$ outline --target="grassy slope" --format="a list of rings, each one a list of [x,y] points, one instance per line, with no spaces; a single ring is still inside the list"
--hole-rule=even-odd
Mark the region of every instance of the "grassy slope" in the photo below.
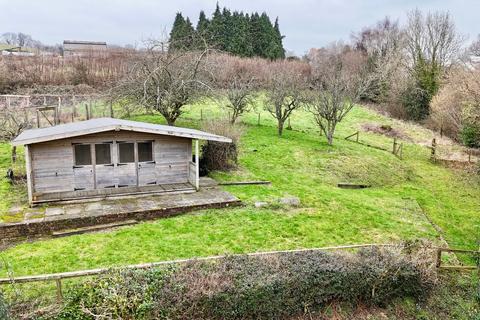
[[[346,141],[341,138],[352,133],[366,123],[379,123],[400,126],[416,141],[431,139],[431,133],[418,127],[404,124],[385,118],[363,108],[356,108],[340,126],[334,146],[330,148],[318,133],[307,114],[299,112],[292,119],[293,131],[286,131],[284,137],[276,137],[275,123],[263,112],[260,126],[256,125],[257,115],[252,113],[245,116],[247,131],[242,139],[240,169],[233,173],[215,173],[215,177],[222,180],[263,179],[272,181],[272,186],[235,186],[227,189],[245,201],[247,207],[219,210],[211,210],[145,223],[108,232],[74,236],[19,245],[0,254],[0,258],[7,262],[15,275],[55,272],[196,256],[278,249],[286,249],[354,243],[387,242],[403,239],[426,238],[435,239],[437,234],[421,213],[416,200],[437,224],[442,228],[449,243],[456,247],[476,248],[480,228],[479,224],[480,192],[477,179],[430,163],[427,149],[413,144],[404,147],[405,160],[401,161],[389,153]],[[277,208],[254,209],[253,202],[260,200],[269,200],[288,195],[300,197],[302,204],[301,209]],[[191,108],[177,125],[199,126],[199,106]],[[379,135],[362,133],[361,140],[390,148],[392,140]],[[335,188],[336,182],[364,182],[374,187],[362,190],[346,190]],[[162,122],[161,116],[135,116],[136,120]],[[202,106],[207,117],[220,116],[218,109]],[[2,198],[12,191],[0,191]]]
[[[24,165],[23,147],[18,149],[17,163],[12,166],[11,159],[11,145],[4,143],[0,143],[0,223],[2,220],[9,221],[9,217],[14,218],[7,213],[12,206],[25,206],[26,196],[26,191],[23,185],[16,185],[12,186],[7,179],[6,175],[8,168],[13,168],[15,174],[21,174],[25,172]]]

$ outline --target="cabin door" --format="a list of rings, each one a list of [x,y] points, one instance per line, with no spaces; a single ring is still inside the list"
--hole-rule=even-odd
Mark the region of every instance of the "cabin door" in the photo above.
[[[153,141],[143,141],[137,143],[138,157],[138,176],[139,186],[157,185],[157,182],[155,168],[155,163],[153,153]]]
[[[96,189],[115,188],[114,173],[114,165],[112,157],[113,146],[113,142],[105,142],[101,143],[94,144],[95,158],[95,173]]]
[[[73,144],[74,154],[74,164],[73,168],[74,178],[74,191],[83,190],[91,190],[95,188],[94,184],[93,161],[93,157],[92,146],[89,144]]]
[[[115,169],[115,178],[118,184],[118,188],[125,187],[133,187],[138,186],[137,172],[136,159],[136,150],[134,142],[117,142],[117,149],[118,157],[117,166]]]

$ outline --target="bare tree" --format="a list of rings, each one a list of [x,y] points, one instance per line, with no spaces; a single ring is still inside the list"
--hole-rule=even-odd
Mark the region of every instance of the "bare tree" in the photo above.
[[[277,121],[278,136],[282,135],[285,123],[294,110],[301,108],[306,99],[306,92],[310,70],[307,64],[300,62],[286,61],[268,63],[268,69],[265,76],[266,84],[266,96],[265,108]]]
[[[472,42],[473,43],[469,46],[468,51],[469,54],[474,56],[476,57],[480,57],[480,35],[478,35],[476,40]]]
[[[321,62],[317,61],[318,64],[313,66],[313,74],[315,81],[315,88],[311,91],[309,100],[307,104],[307,109],[312,113],[317,124],[326,137],[329,145],[333,144],[334,133],[337,125],[351,110],[359,98],[362,87],[362,72],[363,64],[361,54],[354,51],[347,51],[341,46],[335,45],[328,49]]]
[[[432,100],[431,107],[432,111],[430,117],[430,119],[438,130],[454,139],[459,139],[461,131],[466,127],[480,128],[480,67],[476,67],[466,68],[462,66],[452,69],[443,87]]]
[[[420,63],[427,62],[433,66],[437,66],[442,69],[451,65],[456,59],[464,39],[457,32],[451,15],[447,12],[430,12],[425,15],[417,9],[408,13],[408,23],[406,29],[406,38],[407,50],[411,63],[412,68]]]
[[[213,55],[209,57],[209,66],[213,67],[214,84],[222,91],[219,99],[229,111],[230,118],[229,122],[234,125],[239,116],[251,109],[254,102],[258,79],[255,74],[256,59],[251,59],[235,57],[230,55]]]
[[[362,100],[376,102],[384,102],[389,98],[393,84],[392,80],[404,63],[404,57],[405,39],[404,32],[400,27],[398,21],[392,21],[390,18],[386,17],[373,26],[367,27],[360,32],[352,35],[353,45],[354,49],[363,53],[369,58],[366,62],[365,90],[359,94]]]
[[[164,116],[169,125],[173,125],[182,113],[184,106],[192,102],[208,90],[209,86],[206,80],[207,69],[205,65],[207,50],[199,52],[193,51],[168,51],[160,50],[158,44],[154,43],[145,52],[133,66],[126,76],[112,91],[113,98],[117,100],[125,100],[142,105],[148,109],[157,111]]]
[[[2,35],[2,41],[7,44],[22,47],[32,47],[36,46],[40,44],[40,42],[33,39],[30,35],[22,33],[16,33],[8,32],[3,34]]]
[[[16,33],[10,32],[5,32],[7,33],[3,33],[1,37],[2,41],[3,42],[9,45],[17,45],[18,41],[18,38]]]

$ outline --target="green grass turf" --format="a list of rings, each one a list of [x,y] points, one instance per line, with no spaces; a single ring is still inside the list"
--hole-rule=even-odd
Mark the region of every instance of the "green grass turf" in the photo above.
[[[477,248],[480,231],[480,190],[478,177],[430,163],[428,149],[414,143],[427,142],[434,136],[431,132],[415,125],[389,119],[363,107],[356,107],[339,126],[333,146],[328,146],[307,112],[297,112],[291,119],[292,130],[285,130],[283,138],[276,135],[275,120],[262,110],[259,125],[257,112],[252,112],[241,118],[246,126],[240,149],[240,166],[237,171],[226,173],[217,172],[212,174],[215,179],[227,181],[249,179],[272,181],[271,186],[233,186],[226,188],[246,203],[245,207],[204,211],[140,224],[111,231],[21,244],[0,253],[0,257],[15,275],[46,273],[76,270],[199,256],[267,250],[302,248],[357,243],[381,243],[418,238],[437,239],[438,235],[422,214],[422,208],[444,232],[444,236],[452,247]],[[404,161],[389,153],[344,140],[344,137],[358,130],[366,123],[389,124],[408,135],[412,142],[404,142]],[[200,127],[200,113],[205,118],[219,118],[226,113],[220,109],[205,103],[187,107],[186,112],[178,122],[178,126]],[[301,208],[271,207],[256,210],[254,201],[269,201],[286,196],[295,196],[301,199]],[[392,139],[381,135],[361,132],[359,140],[391,149]],[[356,182],[370,184],[372,188],[360,190],[346,190],[335,187],[338,182]],[[0,192],[1,206],[5,207],[13,201],[7,200],[12,190],[2,180]],[[130,117],[134,120],[165,123],[160,115],[138,115]],[[2,160],[2,171],[8,163]],[[6,267],[0,273],[6,275]]]

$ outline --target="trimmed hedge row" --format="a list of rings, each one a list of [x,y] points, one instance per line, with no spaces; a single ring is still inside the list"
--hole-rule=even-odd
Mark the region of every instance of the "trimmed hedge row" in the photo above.
[[[283,318],[317,310],[331,301],[342,301],[354,304],[383,305],[398,297],[412,297],[418,299],[426,297],[436,281],[431,251],[404,252],[406,250],[373,248],[362,250],[355,254],[316,252],[286,253],[273,256],[235,256],[220,260],[207,262],[195,262],[180,266],[163,269],[141,270],[113,270],[108,274],[86,282],[69,291],[64,306],[59,313],[53,315],[50,319],[205,319],[262,319]]]

